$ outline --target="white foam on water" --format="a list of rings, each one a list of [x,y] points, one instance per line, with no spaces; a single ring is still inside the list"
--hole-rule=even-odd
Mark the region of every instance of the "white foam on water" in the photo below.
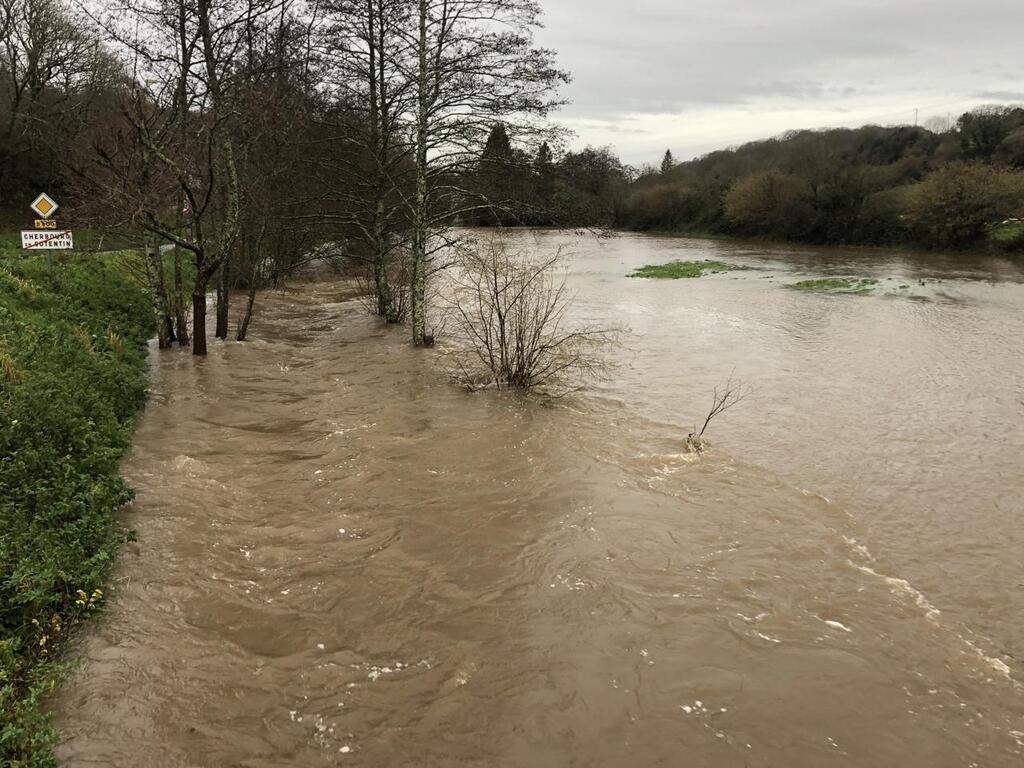
[[[555,578],[558,583],[572,591],[579,591],[595,587],[594,583],[584,579],[570,575],[556,574]],[[551,583],[549,587],[553,588],[557,587],[556,583]]]
[[[431,668],[431,663],[429,659],[421,659],[419,662],[411,663],[396,661],[389,664],[381,665],[363,663],[350,665],[350,668],[367,672],[367,677],[372,683],[378,680],[383,676],[391,675],[405,671],[409,671],[414,667],[420,667]],[[349,683],[348,687],[354,687],[355,683]]]
[[[958,635],[960,639],[971,651],[980,660],[1006,680],[1015,684],[1017,684],[1012,675],[1012,671],[1008,664],[1001,659],[987,655],[981,648],[969,639],[962,636]]]
[[[882,574],[867,566],[847,560],[851,566],[867,574],[883,580],[894,593],[910,596],[918,607],[923,610],[926,619],[938,626],[941,611],[929,601],[925,595],[907,580]],[[1013,678],[1011,668],[1004,660],[987,655],[976,643],[957,633],[957,638],[966,645],[975,656],[1003,678],[1017,686],[1021,685]],[[866,560],[874,562],[874,558],[866,547],[858,543],[855,539],[844,537],[848,545]]]
[[[835,620],[821,619],[821,617],[817,618],[830,627],[836,629],[849,633],[853,631],[849,627]]]
[[[935,624],[942,612],[930,602],[925,595],[908,581],[904,579],[879,573],[869,566],[856,563],[849,559],[848,564],[864,573],[882,580],[888,585],[893,593],[911,597],[915,603],[925,613],[925,618]]]
[[[843,538],[848,545],[864,558],[870,561],[874,559],[868,549],[853,538],[844,536]]]
[[[760,621],[764,618],[770,615],[768,612],[762,612],[753,617],[750,617],[740,613],[735,614],[740,618],[747,622],[752,624]]]

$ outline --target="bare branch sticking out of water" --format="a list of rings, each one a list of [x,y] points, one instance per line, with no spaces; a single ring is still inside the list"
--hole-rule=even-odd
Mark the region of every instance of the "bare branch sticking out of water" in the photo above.
[[[707,428],[713,419],[748,398],[754,391],[753,387],[746,384],[741,380],[735,378],[735,368],[723,385],[716,385],[713,391],[713,400],[712,405],[706,416],[702,426],[698,432],[695,424],[693,431],[687,436],[686,447],[692,452],[702,453],[706,446],[703,437]]]

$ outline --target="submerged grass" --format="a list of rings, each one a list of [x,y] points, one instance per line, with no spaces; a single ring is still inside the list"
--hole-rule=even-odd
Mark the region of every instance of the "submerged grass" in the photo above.
[[[998,225],[993,228],[989,234],[990,241],[1002,248],[1010,250],[1024,250],[1024,222],[1016,221],[1011,221]]]
[[[0,259],[0,765],[24,768],[55,765],[51,750],[55,735],[40,702],[62,674],[60,653],[72,628],[102,604],[102,588],[125,534],[114,513],[132,494],[118,475],[118,464],[130,441],[134,416],[145,395],[145,344],[152,327],[152,311],[144,288],[117,258],[77,259],[48,268],[39,256]]]
[[[740,269],[740,267],[722,262],[710,260],[706,261],[675,261],[658,265],[646,265],[637,269],[627,277],[669,279],[692,278],[699,278],[706,274],[722,272]]]
[[[800,290],[836,293],[865,294],[871,292],[878,283],[877,279],[867,278],[822,278],[799,281],[792,286]]]

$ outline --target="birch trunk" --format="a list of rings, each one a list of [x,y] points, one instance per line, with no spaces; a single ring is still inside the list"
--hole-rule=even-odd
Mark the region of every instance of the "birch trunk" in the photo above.
[[[416,158],[416,179],[415,208],[413,226],[413,242],[411,286],[412,339],[414,344],[421,345],[425,342],[426,281],[427,209],[427,160],[428,112],[427,23],[428,5],[427,0],[419,0],[419,19],[417,83]]]
[[[172,342],[170,324],[167,309],[167,300],[160,253],[155,244],[155,237],[147,232],[144,247],[144,256],[158,334],[158,348],[163,349],[169,348]]]
[[[190,342],[187,320],[185,292],[183,273],[183,253],[181,248],[177,247],[174,250],[174,282],[173,309],[175,320],[177,340],[180,346],[188,346]]]

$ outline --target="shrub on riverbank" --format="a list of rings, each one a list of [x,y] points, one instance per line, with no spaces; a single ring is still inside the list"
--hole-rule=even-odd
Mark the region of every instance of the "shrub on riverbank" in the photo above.
[[[50,270],[39,257],[28,260],[0,259],[0,764],[15,766],[50,766],[52,735],[40,706],[40,698],[53,687],[58,673],[57,654],[72,627],[102,601],[102,586],[124,535],[114,512],[130,498],[130,491],[118,475],[118,462],[130,443],[133,417],[145,394],[145,342],[151,331],[153,315],[145,290],[120,267],[97,257],[59,264]]]

